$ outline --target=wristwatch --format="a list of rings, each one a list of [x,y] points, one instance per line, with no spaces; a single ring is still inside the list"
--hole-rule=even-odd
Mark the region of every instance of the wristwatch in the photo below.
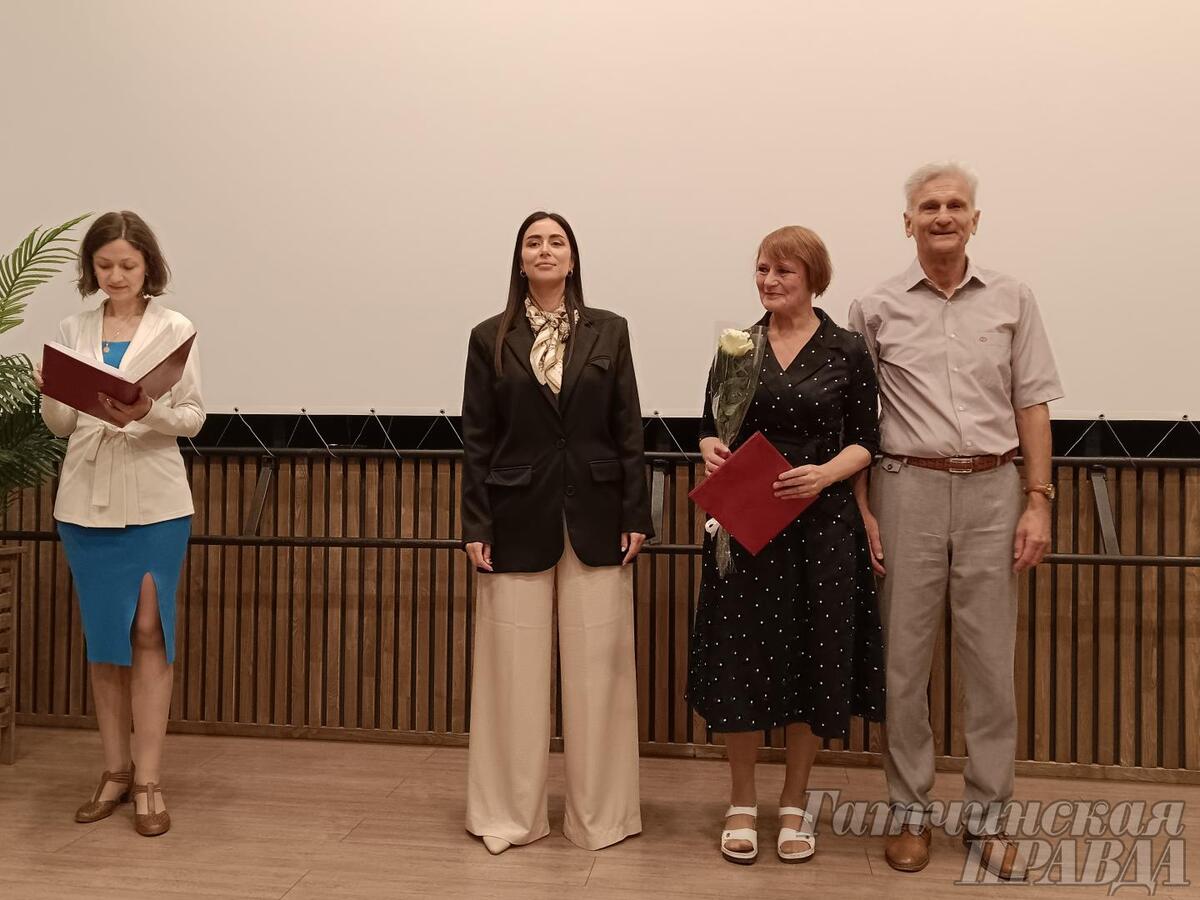
[[[1023,487],[1023,493],[1027,494],[1033,492],[1042,493],[1051,503],[1056,499],[1056,489],[1054,484],[1049,483],[1043,484],[1028,484]]]

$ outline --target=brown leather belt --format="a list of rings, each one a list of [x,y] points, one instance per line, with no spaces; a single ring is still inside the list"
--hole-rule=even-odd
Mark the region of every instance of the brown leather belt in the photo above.
[[[993,470],[1012,461],[1018,454],[1019,449],[1015,448],[1002,455],[989,455],[928,458],[896,455],[886,453],[882,454],[885,458],[894,459],[912,466],[949,472],[953,474],[973,474]]]

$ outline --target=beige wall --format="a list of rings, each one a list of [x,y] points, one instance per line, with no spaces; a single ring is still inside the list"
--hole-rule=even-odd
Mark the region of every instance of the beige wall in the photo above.
[[[973,255],[984,265],[1014,272],[1033,284],[1053,337],[1068,391],[1055,415],[1198,416],[1196,347],[1200,139],[1194,111],[1200,69],[1194,47],[1200,5],[1190,2],[875,2],[485,2],[438,3],[131,0],[5,0],[2,72],[7,99],[1,146],[0,248],[12,246],[29,228],[87,210],[134,207],[158,228],[176,273],[172,303],[193,317],[202,332],[207,392],[214,409],[416,411],[459,408],[466,333],[502,303],[515,226],[534,207],[566,213],[579,233],[588,300],[630,317],[645,412],[696,414],[715,323],[757,318],[750,257],[761,234],[789,221],[813,226],[829,243],[837,272],[825,306],[842,321],[850,298],[907,264],[911,250],[901,231],[901,183],[910,169],[931,158],[963,157],[981,171],[983,220]],[[0,345],[33,350],[78,303],[64,278],[38,294],[26,327]]]

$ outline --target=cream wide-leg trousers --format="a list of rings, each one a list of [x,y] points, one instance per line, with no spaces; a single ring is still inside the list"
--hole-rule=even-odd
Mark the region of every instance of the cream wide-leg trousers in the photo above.
[[[477,836],[491,835],[515,844],[526,844],[548,835],[547,793],[548,755],[552,728],[551,669],[554,606],[557,599],[566,790],[563,834],[573,843],[590,851],[608,846],[640,831],[636,677],[633,620],[632,567],[588,567],[578,560],[567,537],[562,557],[553,569],[536,573],[480,574],[477,603],[469,751],[466,829]]]

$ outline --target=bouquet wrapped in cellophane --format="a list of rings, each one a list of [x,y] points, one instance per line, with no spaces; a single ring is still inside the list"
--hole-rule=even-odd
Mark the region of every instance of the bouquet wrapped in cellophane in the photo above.
[[[727,329],[722,332],[710,373],[710,390],[713,415],[719,440],[728,447],[736,440],[756,390],[767,339],[765,327],[759,325],[745,331]],[[719,575],[723,578],[733,567],[730,534],[714,519],[709,519],[705,525],[706,532],[714,536],[716,561]]]

